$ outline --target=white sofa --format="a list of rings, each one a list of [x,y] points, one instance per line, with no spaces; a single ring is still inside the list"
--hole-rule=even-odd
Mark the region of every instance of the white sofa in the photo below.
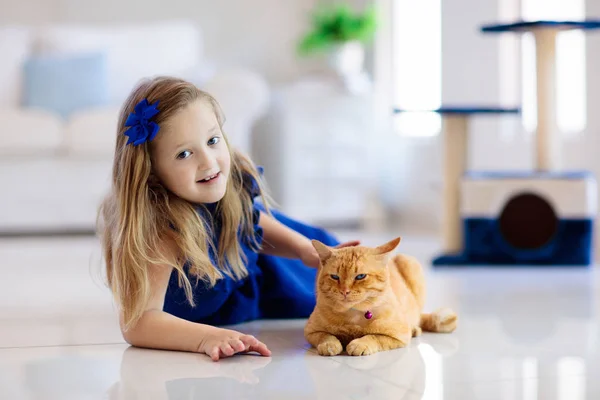
[[[233,144],[242,150],[249,152],[250,134],[253,124],[268,110],[269,90],[264,80],[255,73],[239,68],[220,68],[208,62],[203,56],[201,31],[192,23],[184,21],[167,21],[140,25],[114,26],[90,26],[56,25],[33,28],[24,26],[0,27],[0,235],[75,232],[90,232],[94,230],[98,205],[109,188],[118,110],[121,102],[140,78],[161,74],[179,76],[195,82],[198,86],[214,95],[221,104],[226,116],[225,130]],[[110,102],[104,106],[79,110],[65,119],[53,112],[43,109],[26,108],[22,106],[23,88],[23,64],[31,55],[50,54],[72,54],[99,49],[106,53]]]

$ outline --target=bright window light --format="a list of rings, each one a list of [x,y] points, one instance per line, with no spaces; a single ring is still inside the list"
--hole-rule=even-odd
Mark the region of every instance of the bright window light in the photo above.
[[[406,110],[431,110],[441,107],[441,56],[441,0],[421,0],[416,2],[409,0],[395,0],[393,4],[393,64],[394,106]],[[397,132],[402,135],[423,137],[437,135],[441,129],[441,116],[435,113],[409,112],[395,114],[394,123]]]

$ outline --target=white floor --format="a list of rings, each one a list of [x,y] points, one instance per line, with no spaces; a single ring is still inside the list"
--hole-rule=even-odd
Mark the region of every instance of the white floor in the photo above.
[[[309,349],[302,335],[303,321],[254,322],[236,328],[252,333],[267,343],[273,352],[273,357],[240,356],[214,363],[203,355],[137,349],[124,344],[118,329],[111,300],[102,280],[99,247],[94,239],[21,240],[0,240],[0,399],[78,399],[328,399],[402,399],[563,400],[600,399],[600,367],[599,330],[600,280],[595,270],[536,269],[514,269],[428,270],[429,290],[428,307],[451,306],[459,313],[459,329],[452,335],[425,334],[407,348],[360,358],[344,357],[322,358]],[[402,250],[416,255],[426,262],[436,249],[436,240],[407,237],[402,244]],[[362,235],[365,244],[378,244],[393,238],[385,235]]]

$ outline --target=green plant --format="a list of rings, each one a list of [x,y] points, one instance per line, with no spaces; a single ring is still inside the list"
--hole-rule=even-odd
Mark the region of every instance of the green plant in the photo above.
[[[326,50],[333,46],[350,41],[359,41],[365,43],[371,41],[376,30],[376,19],[375,8],[371,6],[361,13],[359,12],[355,14],[349,6],[345,5],[339,5],[331,7],[319,9],[314,12],[312,18],[312,30],[301,39],[298,46],[298,50],[300,54],[305,55],[316,52]]]

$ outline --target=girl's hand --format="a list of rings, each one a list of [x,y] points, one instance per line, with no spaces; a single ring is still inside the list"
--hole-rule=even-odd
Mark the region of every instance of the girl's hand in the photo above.
[[[300,258],[304,264],[310,267],[314,268],[318,268],[320,264],[320,258],[316,250],[310,241],[308,245],[302,252]],[[333,248],[339,249],[340,248],[356,246],[360,244],[360,241],[350,241],[349,242],[341,243]]]
[[[216,328],[214,332],[203,339],[198,348],[198,352],[207,354],[213,361],[217,361],[221,358],[230,357],[237,353],[256,352],[263,356],[270,356],[271,352],[266,345],[258,340],[253,335],[248,335],[232,330]]]

